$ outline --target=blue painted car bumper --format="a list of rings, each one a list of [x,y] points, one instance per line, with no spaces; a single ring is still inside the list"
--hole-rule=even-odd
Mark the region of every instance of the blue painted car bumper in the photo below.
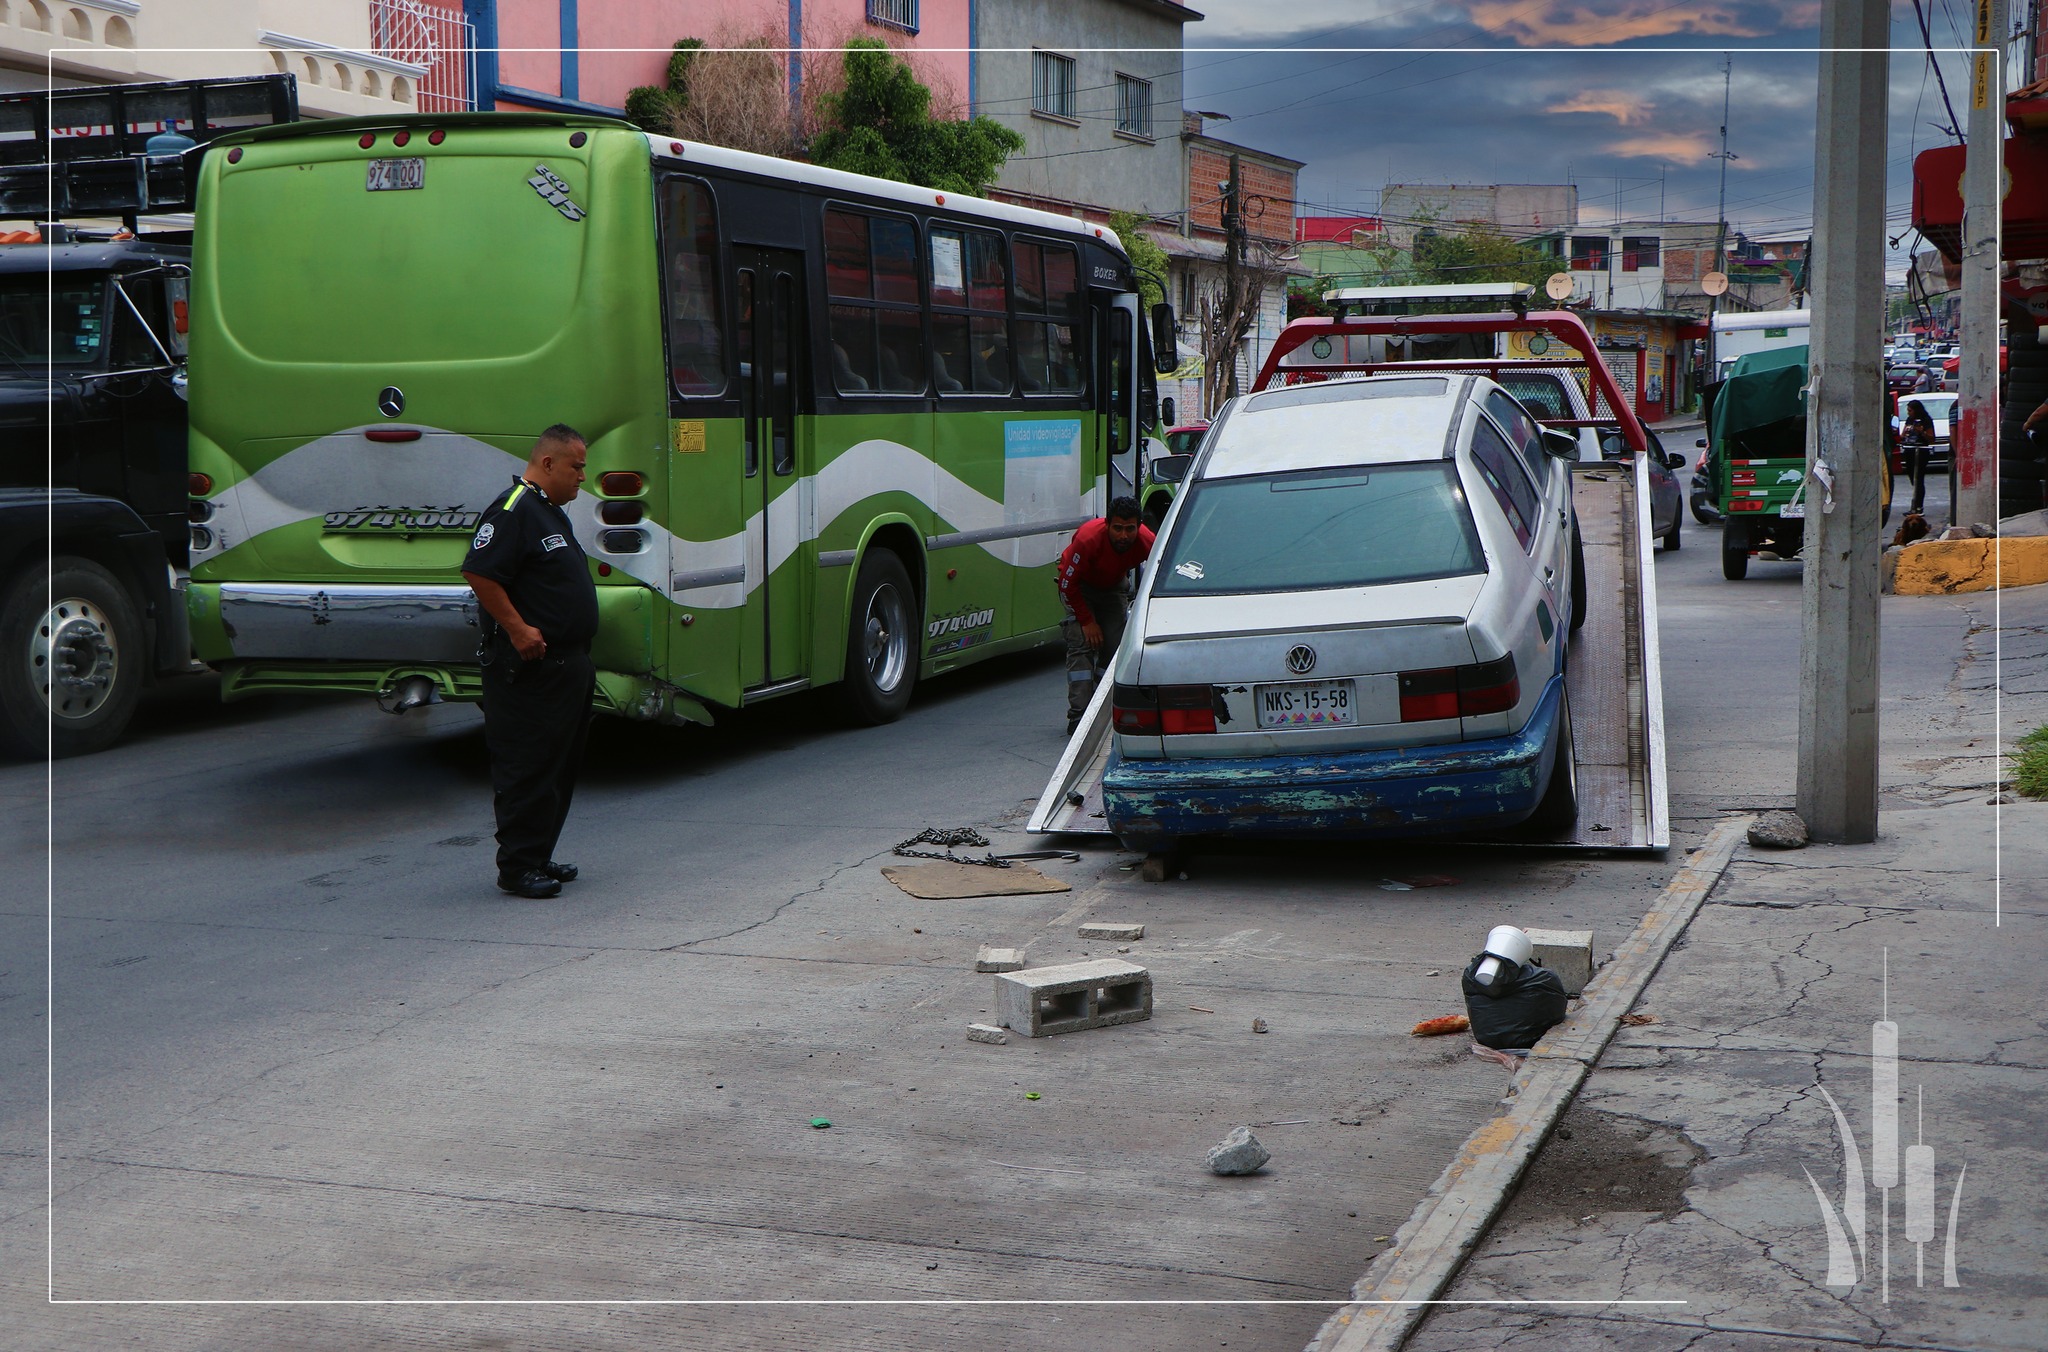
[[[1160,848],[1181,837],[1381,839],[1503,828],[1520,823],[1534,812],[1549,776],[1563,689],[1560,675],[1551,679],[1530,720],[1519,733],[1472,742],[1321,755],[1161,760],[1110,759],[1103,785],[1107,824],[1128,848]]]

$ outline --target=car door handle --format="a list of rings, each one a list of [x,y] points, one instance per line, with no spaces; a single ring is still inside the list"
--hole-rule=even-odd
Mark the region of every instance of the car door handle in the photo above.
[[[1546,565],[1543,570],[1546,582],[1554,581],[1555,575],[1554,569]]]

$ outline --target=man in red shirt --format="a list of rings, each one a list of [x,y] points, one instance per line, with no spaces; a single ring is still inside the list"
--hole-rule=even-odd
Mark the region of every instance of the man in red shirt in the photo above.
[[[1104,668],[1122,641],[1128,601],[1126,578],[1147,560],[1155,538],[1152,531],[1141,524],[1139,504],[1126,495],[1111,502],[1107,516],[1082,524],[1057,561],[1057,585],[1066,613],[1061,629],[1066,642],[1068,707],[1067,732],[1070,737],[1088,707]]]

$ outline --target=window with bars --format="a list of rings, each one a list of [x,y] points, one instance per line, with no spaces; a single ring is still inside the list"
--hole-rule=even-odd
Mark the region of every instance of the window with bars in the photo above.
[[[1149,139],[1152,135],[1151,112],[1151,82],[1120,73],[1116,77],[1117,107],[1116,131]]]
[[[1574,236],[1571,240],[1571,270],[1604,271],[1607,266],[1607,255],[1610,244],[1607,236]]]
[[[1660,264],[1660,238],[1653,237],[1622,237],[1623,271],[1635,271],[1646,268],[1657,268]]]
[[[1039,51],[1033,53],[1033,82],[1032,111],[1070,120],[1075,119],[1075,63],[1073,58],[1051,52]]]
[[[918,0],[867,0],[866,12],[869,21],[911,33],[918,33]]]

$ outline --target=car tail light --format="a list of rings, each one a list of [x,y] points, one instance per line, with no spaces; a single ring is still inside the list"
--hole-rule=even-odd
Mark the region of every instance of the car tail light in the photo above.
[[[209,495],[213,488],[213,481],[210,475],[200,472],[190,472],[188,476],[188,494],[197,497],[203,497]]]
[[[1513,708],[1519,701],[1519,680],[1511,653],[1493,661],[1399,673],[1400,715],[1403,722],[1432,721],[1500,712]]]
[[[599,476],[599,490],[605,497],[634,497],[643,492],[645,487],[645,479],[640,473],[631,471],[608,471]]]
[[[606,501],[601,503],[599,509],[599,518],[606,525],[623,526],[634,525],[640,522],[644,515],[644,507],[639,501]]]
[[[1215,733],[1217,725],[1212,687],[1203,685],[1136,686],[1117,684],[1112,690],[1112,722],[1116,731],[1136,735],[1174,735]]]

